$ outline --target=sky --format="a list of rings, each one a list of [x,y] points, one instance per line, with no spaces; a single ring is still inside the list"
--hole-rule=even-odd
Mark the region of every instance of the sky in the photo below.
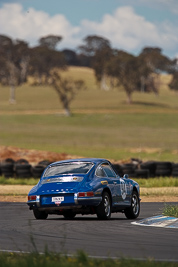
[[[161,48],[163,54],[171,58],[178,57],[178,0],[49,0],[0,0],[0,34],[6,35],[14,39],[20,39],[28,42],[30,46],[34,46],[38,44],[39,38],[46,36],[50,34],[62,36],[62,40],[58,46],[59,51],[65,48],[75,50],[79,46],[84,44],[84,38],[90,35],[95,35],[100,36],[109,40],[112,48],[124,50],[137,56],[144,47],[157,47]]]

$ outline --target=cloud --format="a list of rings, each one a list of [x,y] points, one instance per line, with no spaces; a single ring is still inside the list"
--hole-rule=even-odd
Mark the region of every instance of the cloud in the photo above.
[[[118,8],[113,14],[106,14],[100,23],[95,22],[86,20],[82,20],[82,28],[83,32],[94,33],[107,38],[112,41],[112,44],[117,48],[132,51],[137,51],[141,50],[145,46],[158,46],[164,49],[177,49],[178,37],[178,30],[176,26],[171,24],[166,21],[158,25],[156,25],[146,20],[143,16],[137,15],[132,7],[128,6]]]
[[[20,4],[13,4],[5,4],[0,10],[0,33],[5,35],[9,35],[11,37],[15,39],[23,39],[30,42],[31,46],[32,45],[36,44],[38,39],[43,36],[50,34],[60,35],[60,36],[64,37],[63,41],[63,45],[70,43],[75,46],[77,41],[79,40],[75,40],[75,36],[79,31],[79,27],[73,27],[65,17],[65,16],[59,14],[51,17],[46,13],[42,11],[37,11],[32,8],[25,11]]]
[[[113,14],[105,14],[100,22],[85,20],[81,21],[79,26],[73,26],[64,15],[60,14],[52,16],[43,11],[38,11],[32,8],[28,10],[24,10],[20,4],[14,3],[9,4],[4,4],[0,10],[0,34],[7,35],[15,39],[22,39],[28,42],[32,45],[36,45],[39,38],[50,34],[61,35],[63,38],[59,45],[59,49],[66,48],[76,49],[76,47],[82,44],[82,39],[89,35],[97,35],[102,36],[110,40],[112,47],[119,49],[125,50],[131,53],[138,53],[146,46],[157,46],[163,49],[163,52],[167,55],[172,57],[177,54],[178,34],[178,28],[169,22],[165,21],[159,24],[154,24],[136,13],[134,9],[130,6],[119,7]],[[155,0],[161,2],[165,2],[168,0]],[[144,0],[137,0],[143,2]]]

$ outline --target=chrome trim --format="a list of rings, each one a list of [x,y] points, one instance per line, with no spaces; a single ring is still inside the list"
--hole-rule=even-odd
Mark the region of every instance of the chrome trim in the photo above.
[[[100,178],[104,178],[102,179],[107,178],[117,178],[118,176],[112,167],[110,163],[106,161],[107,162],[103,161],[105,162],[100,163],[97,167],[95,171],[95,175],[96,177]],[[110,167],[111,171],[115,176],[116,177],[109,177],[106,172],[102,166],[104,164],[106,164]],[[98,167],[101,167],[103,170],[106,176],[97,176],[96,174],[96,170],[97,172]]]
[[[36,200],[31,200],[26,202],[28,203],[26,204],[35,204],[36,202]]]
[[[78,194],[76,192],[74,195],[74,201],[77,206],[78,203]]]
[[[38,208],[39,206],[40,208],[40,195],[37,195],[36,198],[36,200],[29,200],[28,199],[27,204],[31,205],[29,204],[36,204]]]
[[[73,176],[67,175],[69,176],[61,177],[53,178],[43,179],[41,182],[41,184],[54,183],[60,183],[75,182],[79,182],[83,181],[83,177]]]
[[[85,200],[89,201],[94,200],[102,201],[102,197],[101,196],[99,197],[79,197],[78,199],[78,203],[81,201],[79,200],[84,201],[82,200],[87,201]]]

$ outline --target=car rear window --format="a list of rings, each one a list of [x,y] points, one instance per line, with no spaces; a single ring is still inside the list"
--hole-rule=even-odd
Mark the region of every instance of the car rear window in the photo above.
[[[43,177],[56,176],[63,174],[87,174],[92,167],[93,165],[93,163],[89,162],[74,162],[70,163],[66,163],[53,165],[48,167],[48,168],[45,172]]]

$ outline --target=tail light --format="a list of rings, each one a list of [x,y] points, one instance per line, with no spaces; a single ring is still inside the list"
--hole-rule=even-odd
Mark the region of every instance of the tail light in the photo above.
[[[35,195],[30,195],[32,196],[28,196],[28,201],[36,201],[37,196]]]
[[[78,193],[78,197],[93,197],[94,195],[93,191],[88,191],[90,192],[80,192]]]

